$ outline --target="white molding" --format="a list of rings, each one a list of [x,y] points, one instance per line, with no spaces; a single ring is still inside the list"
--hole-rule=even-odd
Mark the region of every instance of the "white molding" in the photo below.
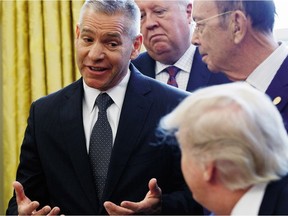
[[[288,46],[288,28],[283,28],[285,29],[275,29],[274,31],[274,35],[277,41],[283,41],[287,43]]]

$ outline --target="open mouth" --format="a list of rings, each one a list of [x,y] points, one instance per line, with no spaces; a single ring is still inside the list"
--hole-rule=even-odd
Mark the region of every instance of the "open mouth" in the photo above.
[[[95,67],[89,66],[89,69],[93,71],[100,72],[102,72],[106,70],[106,68],[100,67]]]

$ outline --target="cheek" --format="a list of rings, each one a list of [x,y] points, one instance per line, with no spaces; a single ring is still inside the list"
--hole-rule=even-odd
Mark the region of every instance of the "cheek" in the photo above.
[[[191,192],[192,191],[194,193],[200,185],[199,184],[199,180],[201,173],[199,170],[199,167],[191,160],[190,160],[184,156],[181,160],[181,166],[183,175],[186,182]]]
[[[76,56],[78,63],[79,63],[81,64],[83,60],[88,53],[89,52],[85,49],[78,46],[77,48],[76,46]]]
[[[184,154],[181,159],[181,169],[185,180],[188,185],[189,185],[189,184],[191,180],[191,176],[193,179],[193,175],[192,177],[189,166],[189,161],[188,161],[186,156],[184,155],[186,154]]]

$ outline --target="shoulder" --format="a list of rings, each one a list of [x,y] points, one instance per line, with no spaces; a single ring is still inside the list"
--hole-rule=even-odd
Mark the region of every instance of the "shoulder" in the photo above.
[[[262,214],[276,215],[274,214],[288,215],[288,207],[287,203],[288,201],[288,175],[286,175],[279,180],[273,181],[268,184],[266,189],[265,192],[259,212],[259,214],[264,215]]]
[[[82,92],[83,88],[82,78],[81,78],[76,81],[62,88],[57,91],[42,97],[36,100],[34,103],[35,104],[51,103],[58,100],[62,100],[69,97],[76,92]]]
[[[156,62],[155,61],[148,53],[149,52],[143,52],[135,59],[131,61],[136,68],[142,73],[153,78],[155,77],[155,66]]]
[[[135,89],[136,91],[140,91],[144,94],[148,95],[158,102],[162,101],[171,102],[179,102],[179,100],[184,98],[191,94],[192,93],[173,87],[168,85],[150,77],[146,76],[141,73],[132,65],[132,71],[131,76],[130,89]]]
[[[147,51],[140,53],[138,57],[136,59],[132,60],[132,63],[135,65],[142,64],[144,62],[150,61],[154,61],[152,57],[149,55]]]

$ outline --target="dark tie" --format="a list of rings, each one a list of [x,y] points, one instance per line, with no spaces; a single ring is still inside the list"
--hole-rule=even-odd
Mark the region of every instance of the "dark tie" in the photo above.
[[[90,139],[89,154],[90,161],[93,171],[94,180],[96,185],[98,197],[100,201],[102,199],[102,195],[105,185],[112,148],[112,144],[113,140],[112,135],[112,131],[109,122],[108,122],[106,110],[113,102],[107,93],[101,93],[96,99],[96,104],[99,110],[98,114],[98,118],[93,128]]]
[[[178,87],[178,85],[176,81],[176,77],[177,73],[181,70],[175,66],[170,66],[166,68],[167,73],[169,74],[169,78],[167,84],[171,85],[175,87]]]

